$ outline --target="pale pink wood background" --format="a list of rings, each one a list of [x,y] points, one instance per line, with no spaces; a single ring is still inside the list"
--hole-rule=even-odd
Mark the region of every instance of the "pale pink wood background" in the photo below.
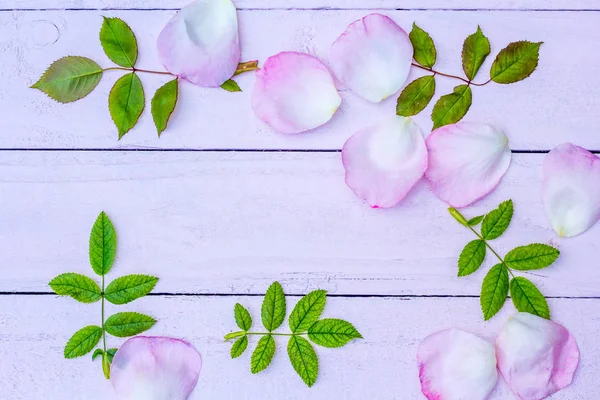
[[[394,111],[395,99],[373,106],[344,91],[342,110],[329,125],[309,134],[291,137],[277,135],[256,120],[249,105],[253,74],[239,77],[244,93],[235,94],[183,85],[179,104],[168,131],[158,140],[148,111],[134,130],[118,143],[107,109],[107,93],[119,74],[106,74],[97,89],[85,99],[65,107],[28,88],[53,60],[68,54],[89,56],[108,67],[97,38],[102,15],[122,17],[134,28],[140,47],[139,66],[159,69],[154,42],[164,23],[188,0],[4,0],[0,6],[0,133],[0,399],[111,399],[112,389],[90,357],[67,361],[62,359],[62,347],[74,331],[99,319],[98,305],[83,305],[51,295],[46,284],[54,275],[68,271],[91,273],[87,260],[87,237],[95,216],[104,209],[114,221],[119,235],[119,251],[112,278],[137,271],[160,276],[156,295],[119,308],[150,313],[160,320],[149,334],[178,336],[191,341],[204,356],[204,367],[193,399],[349,399],[404,400],[421,399],[414,356],[419,340],[437,330],[454,325],[492,339],[513,308],[510,302],[492,322],[482,322],[477,297],[484,270],[464,279],[456,279],[456,257],[471,235],[455,223],[424,182],[395,210],[371,210],[345,187],[338,149],[352,132]],[[244,59],[263,59],[282,50],[304,51],[326,58],[328,47],[347,24],[375,9],[392,17],[407,31],[414,20],[431,34],[438,45],[439,69],[458,74],[462,41],[479,24],[491,40],[493,55],[510,40],[544,40],[540,67],[529,80],[511,86],[491,85],[474,90],[474,104],[466,119],[490,122],[505,130],[515,151],[512,167],[497,191],[465,212],[474,216],[511,197],[517,209],[512,227],[496,246],[502,251],[526,242],[554,243],[563,255],[553,267],[528,275],[549,298],[554,318],[574,332],[583,354],[574,385],[551,398],[564,400],[595,399],[600,391],[598,370],[600,323],[600,225],[573,239],[559,239],[546,223],[540,200],[540,167],[545,151],[566,140],[600,151],[600,73],[600,6],[595,0],[452,0],[238,0]],[[272,367],[255,377],[249,373],[249,352],[237,360],[230,360],[222,335],[236,328],[231,311],[237,301],[247,304],[258,324],[261,294],[277,278],[289,294],[302,294],[319,287],[331,292],[325,316],[343,317],[355,323],[366,339],[337,350],[319,349],[321,376],[314,388],[308,390],[289,366],[282,341]],[[164,79],[142,75],[148,99]],[[514,399],[501,381],[492,398]],[[415,119],[427,133],[431,106]],[[439,79],[437,95],[450,91],[455,82]],[[477,78],[485,81],[492,55]]]

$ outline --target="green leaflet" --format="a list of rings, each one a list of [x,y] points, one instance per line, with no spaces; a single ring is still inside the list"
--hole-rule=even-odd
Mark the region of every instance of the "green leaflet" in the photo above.
[[[510,268],[518,270],[533,270],[542,269],[548,267],[557,259],[560,254],[559,250],[551,246],[543,244],[529,244],[531,245],[521,246],[510,251],[505,257],[505,262]]]
[[[128,25],[122,20],[118,18],[109,18],[105,17],[100,32],[100,42],[107,56],[115,63],[123,67],[134,67],[138,56],[138,48],[136,39],[134,34]]]
[[[108,217],[104,212],[101,212],[94,224],[91,232],[89,244],[89,251],[90,263],[94,271],[101,276],[109,272],[113,264],[116,253],[116,233],[112,223]]]
[[[116,354],[118,349],[116,348],[111,348],[107,350],[107,356],[110,363],[112,363],[115,355]]]
[[[130,130],[134,127],[143,111],[145,104],[144,91],[138,75],[132,72],[125,75],[118,79],[111,90],[109,96],[109,110],[112,118],[118,130],[119,140]]]
[[[428,75],[419,78],[407,85],[401,93],[398,98],[396,111],[397,115],[406,117],[418,114],[429,104],[435,92],[435,79],[433,75]]]
[[[510,292],[513,303],[518,311],[527,312],[550,320],[550,314],[548,305],[543,295],[532,282],[522,277],[514,277],[510,283]]]
[[[65,295],[70,296],[74,299],[83,303],[92,303],[101,299],[101,290],[97,283],[87,276],[75,273],[64,273],[56,277],[49,282],[49,285],[55,293],[62,296]]]
[[[433,123],[433,129],[436,129],[440,127],[460,121],[468,111],[472,103],[472,93],[471,88],[467,85],[459,85],[454,88],[454,92],[450,94],[442,96],[435,105],[431,116]]]
[[[324,309],[326,301],[326,290],[316,290],[309,293],[300,300],[291,313],[289,319],[289,327],[293,333],[301,333],[306,331],[318,320]]]
[[[232,359],[234,359],[242,355],[247,348],[248,344],[248,339],[247,335],[242,337],[238,338],[234,343],[231,348],[230,354]]]
[[[134,274],[121,277],[116,279],[109,284],[105,290],[105,299],[114,304],[120,305],[128,303],[146,295],[152,291],[158,281],[157,277],[139,274]]]
[[[278,282],[274,282],[268,289],[264,298],[261,311],[261,315],[263,326],[270,332],[278,328],[284,321],[286,313],[286,302],[285,295],[281,286]]]
[[[249,331],[252,326],[252,319],[250,314],[247,309],[237,302],[234,308],[234,315],[236,322],[239,328],[245,331]]]
[[[468,243],[464,248],[460,255],[458,262],[458,276],[460,277],[469,275],[476,271],[480,267],[484,260],[486,255],[486,243],[482,240],[477,239]]]
[[[151,102],[151,111],[153,118],[159,137],[166,128],[170,117],[174,110],[178,99],[178,79],[173,79],[158,89],[155,94]]]
[[[467,37],[463,44],[462,57],[462,63],[463,69],[469,81],[472,81],[487,57],[490,53],[490,43],[486,36],[482,32],[478,25],[477,31],[473,34]]]
[[[238,84],[234,80],[230,79],[229,79],[221,85],[222,86],[220,87],[229,92],[242,92],[242,91]]]
[[[97,85],[101,79],[103,70],[97,63],[88,58],[76,56],[67,56],[56,61],[46,70],[42,76],[31,88],[39,89],[53,99],[61,103],[67,103],[76,101],[88,95]]]
[[[509,287],[509,277],[507,268],[502,264],[498,264],[492,267],[485,277],[482,284],[480,300],[481,308],[486,321],[492,318],[503,306],[507,298]]]
[[[335,348],[343,346],[353,339],[362,338],[361,334],[356,329],[351,323],[340,319],[324,319],[318,321],[311,326],[308,331],[308,336],[311,341],[319,345],[330,348]]]
[[[70,359],[82,356],[90,352],[98,343],[102,337],[103,331],[101,327],[97,326],[87,326],[78,331],[70,338],[65,347],[64,352],[64,356],[66,359]]]
[[[484,216],[483,215],[481,216],[474,217],[468,220],[467,223],[468,226],[477,226],[483,220]]]
[[[120,312],[109,317],[105,322],[104,326],[107,333],[117,337],[127,337],[134,336],[151,328],[156,323],[155,319],[149,316],[134,312]]]
[[[492,240],[501,236],[508,227],[512,219],[513,213],[514,212],[512,200],[508,200],[500,204],[498,208],[490,212],[484,217],[481,229],[482,236],[487,240]]]
[[[288,344],[288,356],[295,370],[308,387],[312,387],[316,381],[318,374],[318,359],[315,351],[312,345],[307,340],[302,337],[294,335],[290,337]]]
[[[253,353],[251,359],[251,372],[254,374],[261,372],[269,366],[272,360],[275,353],[276,347],[275,342],[271,334],[261,337],[254,352]]]
[[[98,348],[93,352],[92,358],[93,362],[98,356],[104,356],[104,351],[102,349]]]
[[[410,40],[413,46],[414,52],[413,58],[421,65],[430,68],[435,64],[437,55],[435,45],[430,35],[413,23],[412,29],[409,35]]]
[[[490,72],[490,77],[494,82],[502,84],[510,84],[524,79],[531,75],[538,65],[539,55],[539,49],[542,42],[535,43],[527,41],[519,41],[511,43],[505,48],[500,51],[492,65]]]

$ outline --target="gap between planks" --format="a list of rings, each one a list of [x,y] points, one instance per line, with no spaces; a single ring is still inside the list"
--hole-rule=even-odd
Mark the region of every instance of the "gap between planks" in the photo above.
[[[35,152],[191,152],[231,152],[250,153],[254,152],[261,153],[340,153],[341,149],[262,149],[240,148],[221,149],[217,148],[209,148],[205,149],[199,148],[0,148],[0,152],[8,152],[21,151],[26,152],[30,151]],[[547,154],[550,150],[545,149],[537,150],[511,149],[513,154]],[[600,154],[600,150],[587,150],[595,154]]]

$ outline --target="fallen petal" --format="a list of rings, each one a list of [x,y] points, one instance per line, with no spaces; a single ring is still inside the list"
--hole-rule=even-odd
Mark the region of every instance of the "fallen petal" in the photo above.
[[[407,33],[388,17],[380,14],[371,14],[350,24],[345,32],[332,45],[330,53],[330,65],[338,80],[346,87],[365,99],[376,103],[394,94],[402,87],[408,76],[413,56],[413,48]]]
[[[564,327],[549,320],[527,313],[520,312],[509,318],[501,330],[496,341],[496,353],[498,361],[498,368],[511,389],[521,400],[536,400],[543,399],[570,384],[579,361],[579,351],[574,338]]]
[[[295,52],[282,52],[267,59],[262,69],[258,70],[251,100],[252,107],[257,117],[278,132],[287,134],[304,132],[320,126],[328,122],[341,104],[341,98],[338,93],[331,75],[323,63],[311,55]]]
[[[543,164],[543,199],[547,217],[552,227],[560,236],[569,237],[577,235],[587,230],[600,220],[600,158],[584,149],[569,143],[565,143],[554,148],[546,157]]]
[[[201,358],[198,352],[188,343],[181,340],[163,337],[147,337],[139,336],[130,339],[121,346],[114,358],[111,369],[111,381],[119,400],[187,400],[197,383],[201,367]]]
[[[418,349],[417,358],[422,392],[428,400],[483,400],[487,398],[495,386],[497,381],[496,359],[493,346],[486,341],[472,334],[455,328],[453,328],[432,334],[423,340]]]
[[[427,152],[422,134],[418,126],[409,118],[394,116],[379,123],[360,130],[348,139],[342,148],[342,159],[346,174],[346,183],[358,197],[366,200],[371,206],[384,208],[393,207],[401,201],[421,178],[427,167]]]
[[[240,52],[237,15],[236,9],[231,0],[198,0],[182,8],[168,23],[158,37],[158,55],[161,62],[168,71],[177,76],[198,85],[208,87],[218,87],[231,77],[236,70],[240,57]]]
[[[509,167],[511,160],[511,151],[508,145],[508,138],[501,132],[487,124],[468,122],[462,122],[444,126],[435,130],[428,136],[426,143],[429,153],[429,165],[426,175],[436,195],[450,205],[456,208],[465,207],[489,194],[497,186]]]

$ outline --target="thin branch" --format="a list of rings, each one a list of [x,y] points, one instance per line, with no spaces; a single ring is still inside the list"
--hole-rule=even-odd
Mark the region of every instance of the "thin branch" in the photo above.
[[[478,86],[484,86],[490,82],[491,82],[491,79],[487,81],[484,83],[476,83],[463,78],[459,76],[447,74],[434,70],[431,68],[425,67],[415,63],[412,63],[411,65],[418,68],[432,73],[436,75],[439,75],[460,80],[464,82],[469,85]]]

